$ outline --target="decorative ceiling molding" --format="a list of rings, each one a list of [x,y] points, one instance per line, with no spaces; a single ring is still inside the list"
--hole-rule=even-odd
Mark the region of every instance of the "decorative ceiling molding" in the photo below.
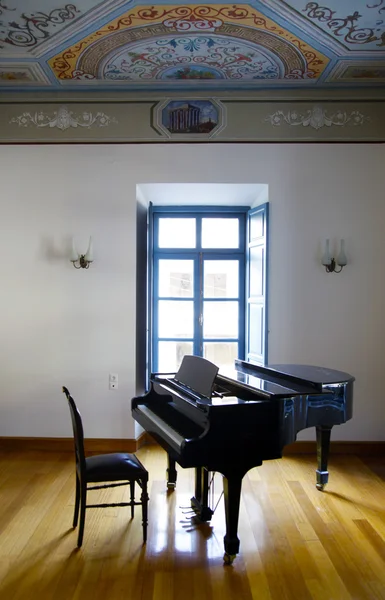
[[[15,81],[23,81],[23,86],[30,87],[39,83],[40,86],[49,88],[51,86],[51,82],[44,72],[39,63],[31,63],[26,60],[24,61],[0,62],[0,77],[1,85],[8,87],[14,85]]]
[[[385,76],[385,0],[321,0],[315,3],[304,0],[247,0],[237,3],[215,0],[208,4],[158,0],[148,3],[141,0],[45,0],[0,0],[0,43],[1,49],[0,90],[22,94],[52,91],[61,95],[57,102],[67,103],[67,94],[82,92],[93,98],[98,92],[159,93],[169,97],[174,93],[191,95],[191,91],[199,98],[221,92],[271,91],[279,96],[279,90],[314,90],[317,94],[316,102],[323,102],[322,91],[337,89],[354,93],[365,89],[373,95],[383,85]]]
[[[370,121],[369,117],[364,115],[357,110],[352,111],[349,113],[340,109],[334,113],[329,115],[327,111],[320,106],[315,106],[303,113],[293,110],[286,112],[279,110],[273,113],[263,120],[274,126],[279,126],[285,123],[291,126],[296,126],[301,125],[305,127],[309,126],[317,130],[323,127],[340,126],[344,127],[348,124],[355,126],[363,125],[365,121]]]
[[[67,104],[56,101],[35,100],[32,104],[20,101],[0,102],[0,143],[144,143],[151,142],[170,143],[182,141],[187,143],[246,142],[259,143],[276,142],[385,142],[384,101],[373,102],[369,100],[357,101],[351,99],[337,100],[275,101],[260,98],[252,100],[238,99],[229,96],[201,97],[184,95],[137,100],[91,102],[85,99]]]

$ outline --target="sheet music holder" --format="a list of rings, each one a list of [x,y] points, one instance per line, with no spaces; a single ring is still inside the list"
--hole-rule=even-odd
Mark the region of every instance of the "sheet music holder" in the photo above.
[[[216,365],[201,357],[192,355],[185,355],[182,360],[180,367],[174,378],[177,382],[183,384],[188,387],[197,392],[201,395],[211,399],[215,380],[219,369]]]

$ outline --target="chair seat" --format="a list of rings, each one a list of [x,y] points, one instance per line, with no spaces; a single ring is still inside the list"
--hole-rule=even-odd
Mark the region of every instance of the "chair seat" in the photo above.
[[[107,454],[92,456],[86,458],[86,478],[88,482],[101,482],[127,480],[136,479],[145,477],[147,480],[147,471],[134,454],[122,453]]]

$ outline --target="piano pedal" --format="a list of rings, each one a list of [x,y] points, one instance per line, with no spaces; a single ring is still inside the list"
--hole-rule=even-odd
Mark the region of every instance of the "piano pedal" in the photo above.
[[[188,533],[193,532],[197,530],[197,527],[188,527],[190,528],[186,528],[185,531]]]
[[[190,519],[188,522],[181,522],[181,525],[184,530],[188,532],[190,531],[194,531],[197,527],[199,525]]]
[[[226,552],[224,553],[223,560],[225,565],[232,565],[234,560],[235,560],[236,556],[235,554],[230,554]]]

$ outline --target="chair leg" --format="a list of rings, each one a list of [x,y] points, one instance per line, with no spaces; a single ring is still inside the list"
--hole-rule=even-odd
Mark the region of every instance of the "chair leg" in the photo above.
[[[143,538],[143,543],[146,543],[147,537],[148,514],[148,501],[149,499],[147,491],[147,485],[148,481],[146,477],[146,479],[142,479],[142,491],[141,495],[142,511],[142,516]]]
[[[134,518],[134,510],[135,492],[135,480],[131,481],[130,482],[130,500],[132,504],[131,505],[131,518]]]
[[[76,482],[75,501],[74,514],[73,521],[73,525],[74,529],[77,525],[78,521],[79,510],[80,498],[80,484],[78,475],[76,472]]]
[[[81,545],[82,547],[84,529],[85,519],[86,506],[87,486],[85,482],[81,482],[80,489],[80,519],[77,545],[80,549]]]

